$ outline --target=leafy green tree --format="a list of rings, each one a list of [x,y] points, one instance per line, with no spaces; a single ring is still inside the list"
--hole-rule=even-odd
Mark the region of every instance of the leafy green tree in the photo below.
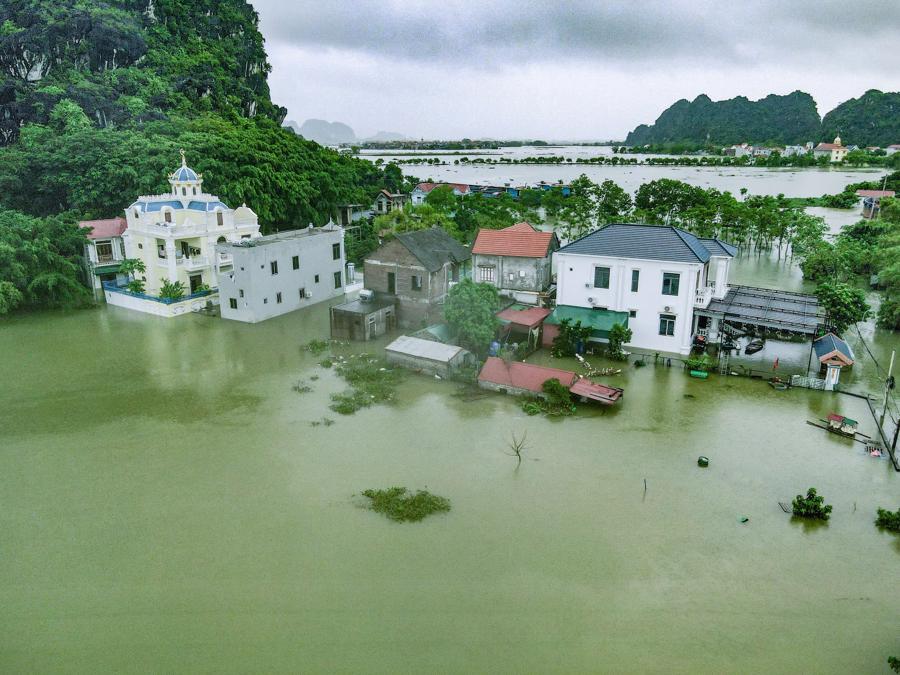
[[[884,528],[892,532],[900,533],[900,508],[896,512],[892,512],[886,509],[878,508],[877,511],[877,517],[875,523],[878,527]]]
[[[817,298],[825,310],[829,321],[837,332],[841,333],[852,325],[864,320],[871,314],[871,309],[866,301],[864,292],[858,288],[842,282],[823,282],[816,289]]]
[[[447,322],[456,334],[461,345],[476,354],[484,354],[495,336],[499,323],[495,314],[499,306],[499,296],[496,287],[490,284],[476,283],[469,279],[465,279],[450,289],[444,308],[444,315]]]
[[[448,185],[444,185],[433,188],[428,194],[425,200],[426,204],[438,211],[448,213],[454,210],[456,205],[457,199],[453,192],[453,187]]]
[[[570,319],[563,319],[559,324],[557,336],[553,339],[551,350],[552,355],[559,357],[573,356],[578,353],[579,347],[583,347],[587,342],[593,331],[590,326],[583,326],[580,320],[574,322]]]
[[[805,496],[798,494],[792,502],[792,511],[794,516],[805,518],[824,520],[829,520],[832,509],[832,505],[825,505],[823,497],[817,494],[817,490],[811,486]]]
[[[622,324],[616,322],[609,331],[607,349],[607,354],[611,359],[620,360],[625,360],[625,355],[622,347],[629,342],[633,336],[633,331]]]

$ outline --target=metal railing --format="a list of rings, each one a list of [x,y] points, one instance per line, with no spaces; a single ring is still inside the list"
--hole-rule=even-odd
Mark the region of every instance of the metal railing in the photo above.
[[[103,289],[112,292],[119,293],[133,297],[162,303],[167,305],[212,295],[219,291],[216,287],[206,291],[201,291],[183,296],[177,299],[169,298],[163,298],[142,293],[133,292],[126,288],[117,286],[114,282],[110,281],[108,282],[103,282]]]

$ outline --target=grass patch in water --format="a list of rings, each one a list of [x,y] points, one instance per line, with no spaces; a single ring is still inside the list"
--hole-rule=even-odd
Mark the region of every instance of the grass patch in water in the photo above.
[[[340,414],[347,415],[352,414],[360,409],[379,403],[393,402],[396,388],[403,379],[401,371],[388,368],[386,362],[369,354],[359,354],[344,358],[337,357],[333,364],[336,372],[353,387],[348,391],[332,395],[330,409]]]
[[[415,522],[420,521],[431,514],[450,511],[450,499],[435,495],[423,490],[412,493],[404,487],[394,487],[380,490],[373,489],[365,490],[362,494],[371,500],[370,509],[380,513],[397,522]]]

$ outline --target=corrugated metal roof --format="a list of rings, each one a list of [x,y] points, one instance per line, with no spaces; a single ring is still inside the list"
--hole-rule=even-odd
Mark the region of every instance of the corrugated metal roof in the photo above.
[[[593,232],[561,248],[559,252],[587,255],[605,256],[693,263],[706,263],[710,257],[710,252],[698,238],[687,232],[676,227],[639,224],[613,223]]]
[[[570,391],[576,395],[585,397],[605,405],[612,405],[621,398],[624,392],[623,389],[592,382],[585,378],[581,378],[570,387]]]
[[[471,258],[471,252],[447,234],[443,229],[434,227],[429,229],[397,234],[396,237],[423,266],[430,272],[434,272],[440,269],[447,262],[459,263]]]
[[[498,313],[497,317],[502,321],[531,328],[543,322],[546,317],[552,312],[549,309],[537,307],[533,307],[525,309],[518,309],[511,307]]]
[[[583,326],[589,326],[594,329],[595,337],[606,338],[613,325],[621,324],[627,328],[629,316],[627,312],[618,312],[610,310],[593,309],[563,305],[557,305],[553,312],[545,319],[545,323],[557,325],[564,319],[569,319],[573,322],[580,321]]]
[[[461,347],[453,345],[448,345],[438,342],[404,335],[397,338],[386,347],[386,351],[425,359],[446,364],[465,350]]]

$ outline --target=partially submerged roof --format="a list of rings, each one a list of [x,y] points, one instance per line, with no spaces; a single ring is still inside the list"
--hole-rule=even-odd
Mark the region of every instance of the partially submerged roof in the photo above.
[[[88,239],[102,239],[121,236],[127,228],[127,223],[125,219],[121,217],[116,218],[84,221],[79,221],[79,227],[86,228],[90,230],[86,235]]]
[[[528,328],[532,328],[542,323],[551,314],[551,310],[545,308],[533,307],[521,309],[514,306],[503,310],[497,314],[497,318],[502,322],[523,326]]]
[[[895,191],[891,190],[874,190],[860,189],[856,191],[856,195],[862,198],[893,198],[895,195]]]
[[[592,327],[595,337],[607,338],[610,330],[615,324],[621,324],[627,328],[629,316],[628,312],[618,312],[610,310],[584,308],[565,305],[558,305],[546,319],[544,323],[557,325],[567,318],[573,323],[580,321],[582,325]]]
[[[592,382],[586,378],[581,378],[570,387],[570,392],[576,395],[584,397],[588,399],[593,400],[605,405],[612,405],[621,398],[624,392],[623,389]]]
[[[440,342],[404,335],[399,337],[385,347],[385,351],[420,358],[441,363],[447,363],[460,354],[466,352],[462,347],[444,344]]]
[[[849,366],[853,365],[855,359],[851,348],[844,340],[832,333],[828,333],[814,340],[813,347],[820,363],[829,363],[837,365],[844,365]]]
[[[416,332],[414,336],[427,340],[438,341],[446,344],[450,342],[451,338],[451,334],[449,326],[444,323],[436,323],[428,326]]]
[[[478,380],[492,383],[501,386],[541,393],[544,382],[551,379],[557,379],[567,388],[571,387],[578,377],[574,372],[514,361],[508,363],[498,357],[488,357],[479,375]]]
[[[655,260],[689,263],[706,263],[711,256],[710,250],[695,235],[675,227],[641,224],[614,223],[605,226],[561,248],[559,252],[573,254]]]
[[[434,272],[440,269],[446,263],[459,263],[471,258],[471,252],[447,234],[443,229],[434,227],[429,229],[397,234],[396,239],[430,272]]]
[[[539,231],[527,222],[522,222],[500,230],[480,229],[472,248],[474,254],[540,258],[545,258],[553,251],[552,244],[557,241],[555,233]]]

